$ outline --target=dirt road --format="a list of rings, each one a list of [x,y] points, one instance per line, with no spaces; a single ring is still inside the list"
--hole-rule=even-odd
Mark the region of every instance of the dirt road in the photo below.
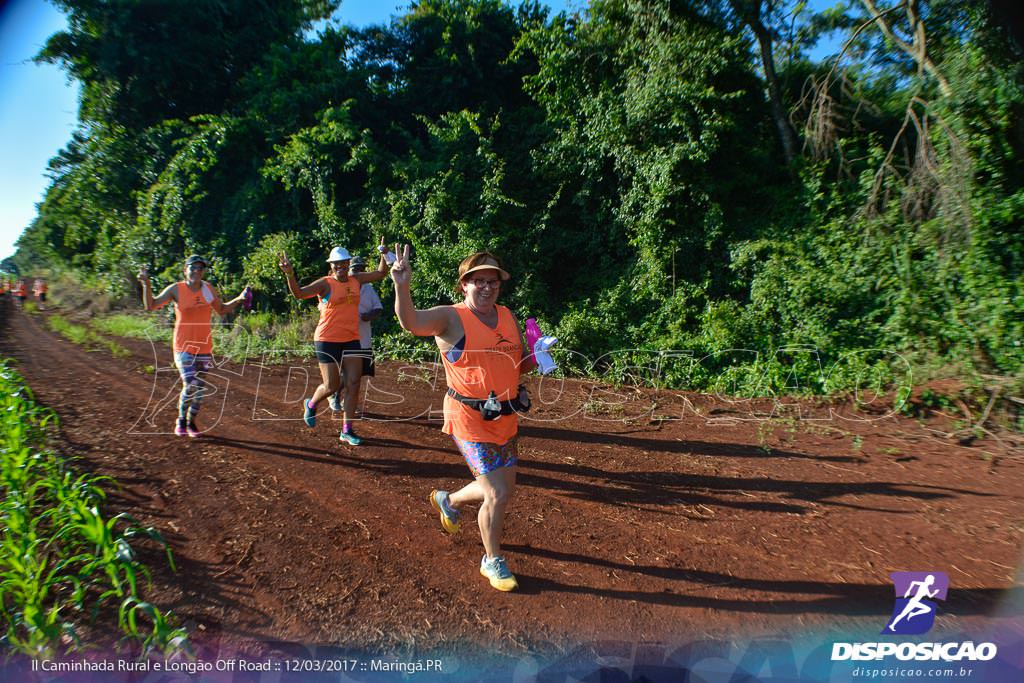
[[[523,422],[518,489],[506,528],[506,556],[522,587],[516,594],[497,594],[477,572],[482,547],[472,518],[455,538],[444,535],[426,498],[431,488],[455,488],[470,476],[430,409],[440,407],[443,386],[433,386],[430,368],[383,364],[368,391],[363,447],[353,448],[336,441],[339,422],[322,413],[318,427],[310,430],[299,419],[306,370],[316,373],[312,360],[296,365],[224,364],[211,380],[218,392],[206,401],[198,422],[207,434],[196,441],[172,436],[176,379],[168,347],[120,339],[133,355],[126,359],[84,350],[50,333],[43,318],[4,308],[0,354],[14,358],[39,400],[59,412],[63,445],[85,468],[119,480],[108,504],[162,530],[173,547],[180,571],[157,569],[150,597],[182,618],[200,643],[219,643],[258,653],[266,641],[329,644],[386,652],[475,647],[492,652],[557,651],[602,639],[673,642],[728,635],[842,630],[878,633],[892,607],[891,570],[947,571],[951,586],[938,623],[946,629],[966,628],[992,613],[1014,588],[1024,532],[1024,471],[1019,456],[990,441],[964,448],[940,438],[912,419],[893,417],[871,422],[807,419],[828,414],[828,407],[803,405],[801,417],[764,422],[741,421],[735,405],[677,392],[652,392],[614,390],[580,381],[542,387],[543,404]],[[159,551],[147,549],[150,564],[161,566]]]

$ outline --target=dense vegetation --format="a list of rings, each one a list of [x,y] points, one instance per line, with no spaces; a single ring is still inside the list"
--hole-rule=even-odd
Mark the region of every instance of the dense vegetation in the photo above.
[[[166,283],[178,277],[183,254],[198,252],[214,257],[214,276],[225,291],[254,284],[264,310],[286,311],[290,305],[273,255],[286,247],[303,278],[321,274],[323,253],[335,243],[368,254],[379,235],[415,245],[414,296],[420,306],[451,301],[454,267],[468,251],[486,247],[502,255],[515,278],[503,299],[522,315],[534,315],[570,349],[591,361],[618,349],[686,351],[699,361],[664,378],[690,387],[727,384],[741,391],[834,390],[870,369],[885,379],[904,363],[932,374],[996,377],[1012,386],[1024,375],[1024,87],[1020,45],[1001,26],[1000,4],[964,0],[850,1],[818,15],[790,0],[593,0],[580,15],[553,15],[533,1],[514,7],[497,0],[420,0],[386,25],[359,29],[321,22],[337,8],[335,0],[294,0],[271,3],[195,0],[184,13],[171,3],[55,0],[70,18],[69,31],[53,36],[38,58],[62,64],[82,85],[79,132],[51,164],[52,184],[12,263],[22,272],[66,268],[113,291],[130,291],[136,267],[145,264]],[[844,56],[815,62],[808,51],[826,30],[846,36]]]

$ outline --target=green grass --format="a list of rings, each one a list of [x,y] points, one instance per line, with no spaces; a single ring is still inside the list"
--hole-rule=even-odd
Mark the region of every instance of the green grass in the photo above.
[[[84,346],[88,345],[90,341],[90,336],[88,328],[78,325],[72,324],[63,317],[54,315],[49,318],[48,323],[53,330],[65,338],[73,343]]]
[[[316,320],[314,316],[274,316],[268,313],[239,314],[231,325],[218,325],[213,328],[214,349],[217,354],[235,361],[240,361],[246,358],[257,358],[281,359],[307,355],[311,352],[312,340],[315,328]]]
[[[170,342],[172,335],[172,327],[163,316],[156,316],[149,314],[129,314],[121,313],[108,316],[95,318],[90,321],[90,325],[98,331],[112,336]]]
[[[116,357],[127,357],[132,355],[127,349],[113,341],[103,338],[91,329],[85,326],[75,324],[58,315],[52,315],[47,318],[49,326],[60,335],[73,343],[91,350],[98,349],[106,349]]]
[[[20,376],[10,368],[8,360],[0,360],[0,531],[0,613],[3,617],[3,642],[9,650],[47,659],[61,652],[67,654],[91,645],[81,641],[81,626],[93,622],[102,608],[116,608],[118,626],[123,638],[140,644],[144,655],[154,652],[169,654],[189,651],[187,632],[175,626],[171,615],[142,600],[139,591],[140,578],[148,578],[149,570],[136,560],[132,541],[148,538],[162,545],[173,568],[171,552],[156,529],[139,527],[133,519],[123,513],[107,519],[99,509],[106,496],[101,488],[110,478],[74,473],[67,460],[45,446],[57,420],[55,413],[37,404]]]
[[[311,345],[316,319],[312,316],[283,317],[265,313],[240,314],[230,323],[218,324],[218,319],[214,317],[212,328],[215,353],[219,356],[238,362],[251,358],[262,358],[281,359],[311,354]],[[173,336],[173,322],[164,314],[141,313],[137,314],[120,313],[93,319],[89,325],[105,334],[129,338],[143,339],[170,344]]]

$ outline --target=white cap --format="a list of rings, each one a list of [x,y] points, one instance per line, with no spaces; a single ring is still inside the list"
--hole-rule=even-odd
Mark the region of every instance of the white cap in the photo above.
[[[327,261],[328,263],[340,261],[346,261],[351,259],[349,252],[344,247],[335,247],[331,252]]]

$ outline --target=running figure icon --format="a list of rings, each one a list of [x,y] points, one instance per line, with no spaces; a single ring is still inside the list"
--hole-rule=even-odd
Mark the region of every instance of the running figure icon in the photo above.
[[[936,582],[934,574],[928,574],[923,581],[912,581],[903,597],[908,598],[913,590],[917,587],[917,591],[897,617],[888,625],[887,630],[895,633],[895,625],[904,618],[908,621],[916,616],[931,613],[935,608],[923,603],[924,598],[933,598],[940,593],[938,589],[932,591],[928,589]]]
[[[936,571],[925,572],[894,572],[889,575],[893,581],[896,598],[890,621],[883,630],[883,634],[915,635],[924,633],[930,630],[934,624],[937,608],[936,601],[946,600],[949,584],[949,579],[947,573]]]

